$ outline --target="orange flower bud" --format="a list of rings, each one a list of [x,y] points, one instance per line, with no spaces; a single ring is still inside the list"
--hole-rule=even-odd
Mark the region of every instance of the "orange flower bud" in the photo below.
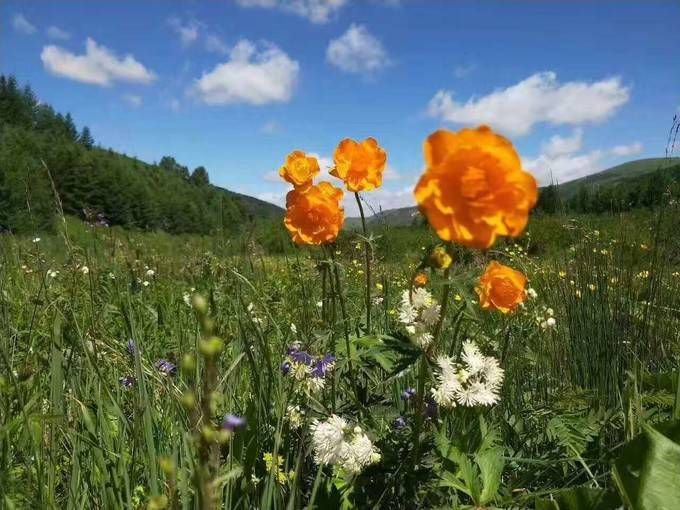
[[[515,310],[516,307],[525,300],[526,296],[525,287],[527,279],[524,274],[500,263],[496,261],[492,261],[488,266],[476,289],[480,302],[480,306],[484,309],[498,310],[506,314]]]
[[[427,274],[421,272],[416,275],[414,279],[414,284],[419,287],[423,287],[427,284],[429,279]]]

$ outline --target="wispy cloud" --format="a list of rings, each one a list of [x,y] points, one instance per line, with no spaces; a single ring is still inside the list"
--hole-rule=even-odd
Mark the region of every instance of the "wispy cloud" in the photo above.
[[[59,40],[66,40],[70,39],[70,34],[66,31],[57,26],[52,26],[48,27],[46,31],[47,36],[52,39]]]
[[[303,17],[316,24],[324,24],[331,20],[334,15],[350,1],[348,0],[236,0],[237,4],[243,7],[252,8],[276,9]]]
[[[37,30],[36,26],[31,23],[23,14],[18,13],[13,16],[12,23],[14,30],[18,32],[26,35],[30,35],[34,34]]]
[[[141,106],[143,102],[142,96],[130,94],[127,94],[123,96],[123,98],[129,105],[135,108],[137,108]]]
[[[265,122],[261,127],[260,130],[261,133],[270,135],[280,132],[281,128],[278,122],[273,120]]]
[[[178,36],[183,47],[188,47],[198,40],[200,24],[195,20],[182,21],[179,17],[173,17],[168,20],[168,23]]]

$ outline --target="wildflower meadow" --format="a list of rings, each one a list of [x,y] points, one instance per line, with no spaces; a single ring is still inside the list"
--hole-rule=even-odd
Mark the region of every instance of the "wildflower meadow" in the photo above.
[[[389,152],[374,139],[340,141],[330,175],[321,175],[316,158],[297,150],[282,158],[280,176],[289,183],[281,254],[267,254],[253,238],[138,233],[61,217],[56,233],[38,237],[4,235],[0,255],[0,308],[1,344],[0,483],[3,508],[403,508],[672,509],[680,499],[677,477],[680,459],[678,363],[680,326],[680,255],[677,234],[679,212],[675,202],[624,216],[531,216],[539,192],[509,140],[483,125],[458,131],[438,130],[424,141],[425,169],[414,190],[426,226],[402,228],[370,227],[363,216],[358,230],[343,229],[342,194],[353,194],[359,205],[381,182]]]

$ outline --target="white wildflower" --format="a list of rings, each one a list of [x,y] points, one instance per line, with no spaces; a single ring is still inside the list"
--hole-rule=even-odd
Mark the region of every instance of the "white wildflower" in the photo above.
[[[438,322],[440,315],[441,307],[439,304],[431,303],[422,310],[421,315],[421,319],[424,324],[430,327],[434,326]]]
[[[47,272],[47,276],[51,278],[55,278],[58,276],[59,272],[60,271],[56,270],[49,269]]]
[[[529,298],[534,299],[536,299],[538,296],[536,290],[531,287],[528,287],[526,291]]]
[[[34,243],[38,243],[42,240],[41,239],[40,237],[36,237],[31,241]]]
[[[296,334],[297,334],[298,331],[296,325],[293,323],[290,324],[290,329],[291,333]]]
[[[89,270],[88,266],[82,266],[80,269],[81,272],[86,275],[89,274]]]
[[[142,284],[144,287],[148,287],[150,284],[150,282],[146,280],[145,279],[142,283]]]
[[[146,275],[149,277],[153,277],[155,275],[155,271],[153,269],[149,269],[146,271]]]
[[[368,436],[357,426],[350,430],[346,421],[333,414],[327,421],[323,422],[316,421],[312,427],[312,440],[315,457],[315,461],[319,464],[327,464],[334,465],[350,474],[356,474],[362,471],[366,466],[380,461],[381,456]]]
[[[338,461],[345,442],[345,429],[347,425],[346,421],[342,418],[336,415],[333,415],[325,421],[321,422],[315,420],[311,428],[315,462],[322,465],[333,464]]]
[[[286,416],[291,428],[296,429],[301,428],[304,423],[305,412],[301,409],[299,405],[294,406],[290,405],[287,408],[287,412]]]

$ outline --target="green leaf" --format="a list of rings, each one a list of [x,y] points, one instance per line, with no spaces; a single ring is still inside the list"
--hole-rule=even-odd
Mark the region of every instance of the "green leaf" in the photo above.
[[[659,426],[655,429],[646,425],[642,434],[625,445],[620,456],[616,461],[613,470],[613,477],[626,504],[633,510],[677,510],[680,500],[680,422],[670,422]]]

